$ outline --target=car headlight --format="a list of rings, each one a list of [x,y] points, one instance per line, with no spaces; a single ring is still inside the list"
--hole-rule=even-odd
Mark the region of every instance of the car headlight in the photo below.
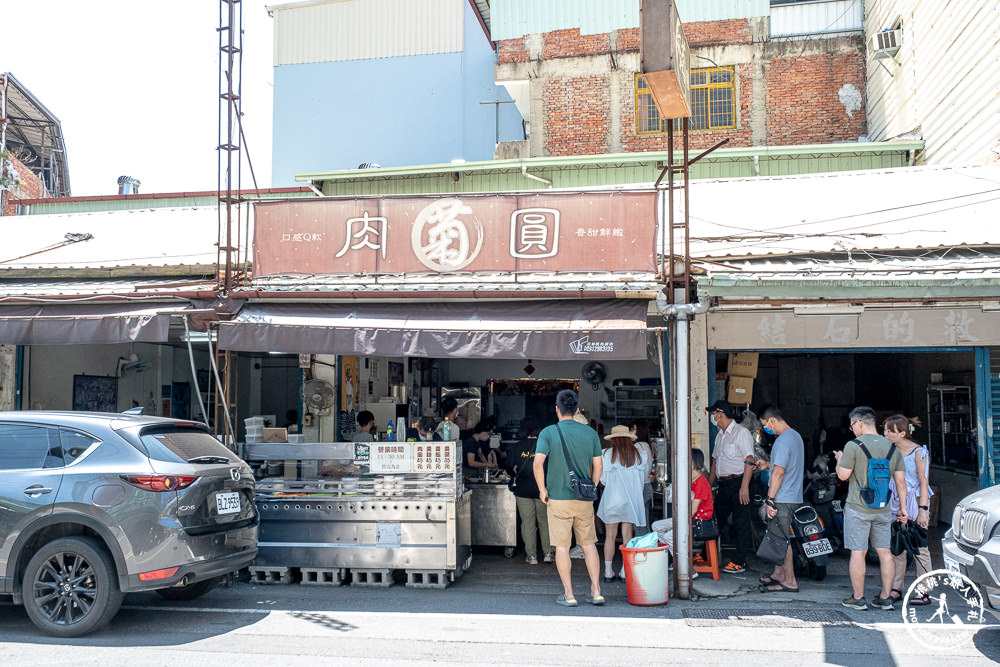
[[[953,514],[951,526],[953,534],[956,539],[961,537],[961,522],[963,511],[963,507],[960,505],[956,505]]]

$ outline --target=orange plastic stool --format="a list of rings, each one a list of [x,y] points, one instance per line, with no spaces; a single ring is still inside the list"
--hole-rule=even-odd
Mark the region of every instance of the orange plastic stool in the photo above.
[[[703,544],[706,554],[707,560],[703,564],[693,563],[693,569],[699,573],[711,573],[713,580],[719,580],[720,576],[719,553],[717,540],[706,540]]]

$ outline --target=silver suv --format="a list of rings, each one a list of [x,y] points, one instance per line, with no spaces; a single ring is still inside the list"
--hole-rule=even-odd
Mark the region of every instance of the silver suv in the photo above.
[[[0,412],[0,594],[13,595],[15,603],[23,603],[31,620],[46,633],[61,637],[76,637],[105,626],[117,612],[125,592],[155,590],[167,599],[190,599],[208,592],[223,576],[249,565],[256,555],[258,518],[253,501],[254,481],[250,468],[213,437],[204,425],[170,419],[123,414],[33,411],[29,412]]]
[[[942,553],[947,568],[965,575],[977,585],[983,595],[985,609],[1000,620],[1000,487],[996,486],[978,491],[961,500],[953,512],[952,524],[942,541]]]

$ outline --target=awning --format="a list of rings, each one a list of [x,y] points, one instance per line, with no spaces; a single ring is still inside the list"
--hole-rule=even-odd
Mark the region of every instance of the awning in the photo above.
[[[56,304],[5,306],[0,307],[0,344],[19,345],[49,345],[94,344],[134,342],[167,342],[170,313],[183,311],[187,306],[162,304],[109,304]]]
[[[646,358],[646,300],[599,300],[594,299],[491,302],[439,302],[323,304],[247,304],[234,319],[219,325],[219,344],[222,349],[242,351],[447,358],[602,359],[634,360]]]

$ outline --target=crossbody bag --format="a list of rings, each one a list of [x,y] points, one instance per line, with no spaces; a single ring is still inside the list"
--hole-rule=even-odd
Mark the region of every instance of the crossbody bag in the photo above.
[[[575,500],[588,501],[593,501],[597,499],[597,490],[596,485],[589,476],[582,476],[578,477],[575,473],[573,466],[564,437],[558,423],[555,424],[561,441],[564,454],[569,472],[571,486],[574,492]]]

